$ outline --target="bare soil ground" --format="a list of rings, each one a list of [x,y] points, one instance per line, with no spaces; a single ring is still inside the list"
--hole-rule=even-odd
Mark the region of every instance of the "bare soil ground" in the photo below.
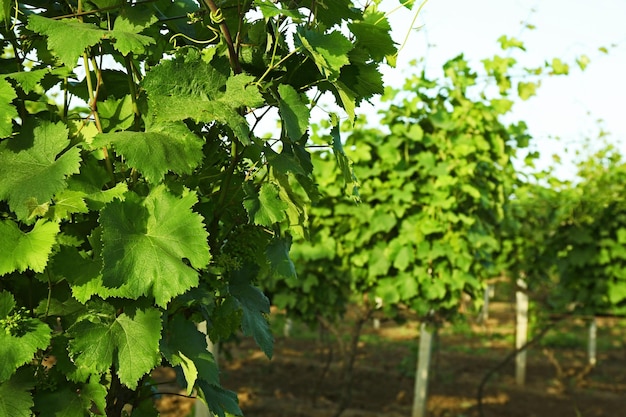
[[[512,362],[494,376],[486,387],[483,399],[483,417],[609,417],[626,416],[626,328],[623,320],[606,319],[598,321],[598,364],[593,368],[588,366],[582,325],[566,324],[565,334],[552,334],[548,346],[529,349],[526,385],[516,386]],[[342,387],[337,360],[333,360],[325,372],[332,344],[322,343],[309,333],[308,337],[276,337],[274,358],[269,361],[249,339],[228,348],[221,361],[223,386],[238,393],[241,408],[247,417],[329,417],[334,414]],[[480,417],[476,397],[478,387],[485,373],[504,359],[511,350],[514,320],[511,305],[495,302],[491,308],[491,318],[483,325],[468,325],[462,328],[450,327],[442,329],[435,345],[432,358],[427,410],[430,417]],[[380,329],[367,328],[361,342],[356,363],[352,402],[342,417],[410,416],[413,397],[413,378],[417,340],[417,323],[410,321],[402,324],[384,321]],[[158,402],[163,417],[184,417],[191,411],[192,401],[181,397],[164,395]],[[173,372],[165,369],[156,374],[158,380],[173,379]],[[177,390],[172,386],[163,390]]]

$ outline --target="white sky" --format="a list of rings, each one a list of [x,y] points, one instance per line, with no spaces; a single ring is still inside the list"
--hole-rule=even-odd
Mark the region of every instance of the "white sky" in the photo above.
[[[524,42],[527,52],[516,53],[512,56],[529,67],[534,67],[558,57],[571,64],[582,54],[586,54],[592,61],[583,73],[576,65],[570,66],[570,75],[565,77],[551,77],[544,80],[537,96],[514,106],[512,118],[526,121],[535,140],[535,146],[543,154],[540,165],[551,164],[551,154],[557,152],[565,161],[573,159],[573,150],[586,138],[596,138],[599,130],[597,119],[603,119],[602,127],[611,134],[609,140],[626,154],[626,113],[624,104],[626,100],[626,0],[490,0],[428,0],[416,22],[422,29],[412,33],[406,46],[401,52],[395,69],[385,68],[385,83],[400,88],[411,60],[425,58],[429,77],[440,76],[442,63],[462,52],[477,70],[482,68],[480,60],[498,54],[503,55],[496,40],[502,35],[517,38]],[[389,17],[394,32],[394,40],[401,43],[409,29],[413,16],[405,8]],[[559,177],[572,177],[574,168],[569,164],[557,170]],[[398,4],[397,0],[385,0],[380,8],[387,10]],[[535,30],[523,29],[523,21],[536,26]],[[608,55],[600,52],[599,47],[610,49]],[[569,156],[563,153],[564,148],[570,148]],[[558,142],[548,137],[561,137]]]

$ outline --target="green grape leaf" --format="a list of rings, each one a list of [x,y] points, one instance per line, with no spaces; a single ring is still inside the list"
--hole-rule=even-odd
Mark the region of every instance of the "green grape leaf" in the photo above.
[[[18,116],[17,110],[11,103],[17,96],[13,88],[7,80],[3,78],[0,78],[0,139],[10,136],[12,132],[12,120]]]
[[[236,393],[224,389],[219,386],[211,384],[200,379],[198,385],[203,394],[203,398],[206,402],[209,409],[219,417],[227,417],[226,413],[236,416],[242,416],[243,413],[238,404],[238,398]]]
[[[35,383],[29,382],[19,373],[8,380],[4,382],[0,382],[0,416],[13,417],[30,417],[33,415],[31,409],[34,405],[31,391]]]
[[[191,393],[198,378],[215,385],[219,385],[219,373],[217,365],[213,356],[207,349],[206,336],[198,330],[192,322],[179,315],[175,315],[169,323],[165,335],[161,342],[161,350],[165,358],[169,361],[172,366],[182,366],[187,384],[187,392]]]
[[[583,72],[591,62],[590,58],[586,55],[585,56],[584,54],[577,58],[576,57],[576,62],[579,67]]]
[[[120,14],[116,19],[114,23],[114,31],[118,30],[122,32],[135,33],[139,33],[146,29],[158,21],[158,18],[154,15],[150,13],[146,13],[146,9],[137,6],[135,7],[126,7],[122,8]],[[120,3],[125,3],[121,0]]]
[[[505,35],[501,35],[497,40],[500,44],[502,50],[505,50],[514,48],[518,48],[524,51],[526,50],[524,45],[523,42],[515,38],[510,38]]]
[[[101,373],[105,371],[114,364],[121,382],[132,389],[136,388],[140,379],[159,364],[159,340],[161,336],[161,312],[154,308],[149,308],[144,311],[140,309],[119,314],[111,324],[98,321],[81,320],[67,330],[74,337],[70,342],[70,353],[77,366],[83,366]]]
[[[78,394],[77,390],[68,386],[64,386],[51,392],[42,392],[35,397],[35,405],[34,409],[38,412],[37,415],[41,417],[85,417],[85,410],[89,408],[90,403],[85,404],[86,398],[82,398],[82,390]]]
[[[189,50],[186,55],[179,55],[171,60],[163,61],[146,74],[143,85],[148,95],[150,110],[156,122],[178,121],[189,119],[199,122],[210,122],[215,120],[230,127],[241,142],[245,144],[250,144],[250,132],[247,120],[237,111],[241,107],[255,108],[265,103],[257,86],[253,84],[254,78],[248,75],[240,74],[230,77],[224,74],[222,69],[204,61],[196,51]]]
[[[313,60],[322,74],[327,78],[332,81],[336,80],[339,76],[342,67],[350,63],[348,53],[353,47],[353,43],[338,31],[336,31],[326,34],[313,30],[309,30],[300,26],[297,30],[295,40],[297,46],[303,48]]]
[[[103,131],[107,132],[125,130],[132,126],[134,118],[132,99],[130,95],[126,95],[120,99],[115,99],[111,98],[98,103],[98,112]]]
[[[281,117],[285,124],[286,131],[288,136],[293,142],[297,142],[306,132],[309,125],[310,113],[309,109],[296,90],[289,85],[282,84],[277,88],[280,96],[279,105],[279,110]]]
[[[377,65],[373,63],[364,63],[354,62],[350,65],[343,67],[339,81],[343,86],[350,85],[350,93],[354,95],[354,101],[359,103],[364,99],[368,99],[376,94],[384,94],[384,85],[382,77]],[[348,99],[346,95],[346,100]]]
[[[52,273],[66,279],[70,285],[73,297],[81,303],[86,303],[93,295],[98,295],[104,298],[118,295],[115,289],[111,289],[104,287],[101,274],[102,262],[99,256],[95,258],[72,247],[63,246],[54,256],[51,267]]]
[[[7,381],[11,376],[19,367],[32,360],[36,352],[41,349],[45,349],[49,345],[51,337],[51,329],[44,323],[39,320],[25,317],[19,318],[16,317],[17,313],[1,318],[6,321],[13,319],[16,324],[16,329],[10,329],[4,325],[0,325],[0,358],[2,358],[2,365],[0,368],[0,383]],[[20,313],[25,316],[27,313]]]
[[[85,49],[95,45],[105,36],[107,32],[92,24],[80,22],[78,19],[66,19],[56,20],[33,14],[28,17],[28,23],[27,28],[37,33],[47,36],[47,40],[48,48],[56,53],[63,64],[72,69],[76,66],[78,58],[84,53]]]
[[[12,0],[1,0],[0,3],[0,21],[4,22],[4,23],[8,28],[10,24],[10,19],[12,16],[12,9],[14,4],[17,4]]]
[[[250,195],[248,195],[243,204],[247,211],[250,219],[256,224],[264,226],[270,226],[286,219],[286,214],[285,212],[288,208],[288,204],[281,200],[279,196],[280,189],[276,184],[270,183],[263,183],[257,195],[253,190]]]
[[[553,68],[551,74],[554,75],[567,75],[569,72],[569,65],[558,58],[554,58],[550,64],[547,65]]]
[[[366,49],[374,60],[378,62],[383,60],[387,56],[396,55],[397,49],[393,40],[390,34],[391,28],[384,12],[376,11],[370,11],[375,8],[369,8],[369,11],[365,15],[363,20],[353,22],[348,24],[349,29],[355,36],[360,46]]]
[[[14,309],[16,304],[13,295],[7,291],[0,291],[0,318],[4,318]]]
[[[264,18],[267,19],[277,16],[284,16],[292,18],[293,20],[297,22],[303,19],[304,16],[295,9],[282,9],[276,6],[272,1],[268,0],[254,0],[255,6],[259,8]]]
[[[350,121],[355,120],[356,115],[355,111],[356,107],[356,100],[357,100],[355,92],[348,88],[342,80],[338,80],[332,83],[333,90],[339,97],[340,104],[346,112],[348,116]]]
[[[89,211],[85,201],[86,193],[79,191],[74,191],[66,189],[56,194],[53,200],[53,204],[51,210],[52,214],[51,218],[56,221],[68,218],[70,214],[77,213],[86,213]]]
[[[266,252],[271,268],[273,275],[283,277],[287,279],[293,279],[297,278],[297,275],[294,263],[289,256],[289,252],[291,245],[291,239],[287,237],[282,237],[280,238],[274,238],[267,247]]]
[[[21,87],[25,93],[29,93],[35,90],[37,87],[42,85],[42,81],[46,75],[51,74],[60,77],[64,77],[73,74],[71,71],[64,67],[54,69],[48,68],[17,72],[2,75],[3,77],[7,77],[16,81]]]
[[[270,306],[269,299],[257,288],[251,285],[249,279],[249,272],[242,269],[233,273],[229,286],[230,292],[238,301],[243,311],[242,325],[242,329],[245,335],[249,336],[253,336],[256,342],[270,360],[273,353],[273,336],[267,318],[270,311]]]
[[[352,0],[336,0],[332,1],[327,1],[315,3],[315,17],[329,28],[341,23],[344,21],[357,20],[360,16],[358,12],[354,7]]]
[[[152,295],[159,306],[165,307],[171,298],[180,294],[197,285],[199,281],[197,269],[205,268],[211,260],[207,240],[208,235],[203,225],[202,217],[191,210],[192,206],[198,201],[195,193],[187,192],[180,198],[169,193],[165,186],[158,186],[142,201],[135,197],[109,203],[101,212],[100,222],[102,226],[103,256],[103,281],[105,286],[120,289],[122,296],[137,298],[143,295]]]
[[[519,97],[523,100],[527,100],[532,96],[536,95],[537,88],[540,86],[540,82],[518,82],[518,93]]]
[[[8,201],[10,207],[17,215],[19,219],[26,220],[31,214],[29,208],[49,202],[53,195],[66,187],[66,177],[79,172],[80,156],[79,151],[75,146],[63,152],[69,146],[68,131],[64,124],[60,122],[55,124],[45,122],[33,130],[34,138],[31,146],[24,149],[17,149],[23,141],[29,139],[28,134],[24,132],[25,137],[21,137],[5,141],[0,143],[0,198]]]
[[[118,132],[98,135],[92,146],[101,147],[111,143],[116,151],[126,159],[129,166],[136,168],[151,183],[159,183],[168,171],[178,174],[190,174],[201,163],[203,156],[202,149],[204,141],[189,130],[183,122],[171,122],[151,126],[144,132]]]
[[[334,155],[345,185],[352,184],[353,186],[353,190],[352,194],[354,198],[359,199],[358,184],[358,180],[352,168],[351,163],[345,152],[341,141],[339,125],[335,125],[331,129],[332,146]]]
[[[141,54],[145,52],[147,46],[155,44],[154,38],[138,34],[138,33],[158,21],[157,17],[138,8],[124,8],[122,13],[116,18],[113,28],[109,35],[114,38],[113,47],[125,56],[130,53]]]
[[[28,268],[36,272],[43,272],[46,266],[58,233],[60,229],[58,223],[54,222],[49,222],[39,219],[31,231],[25,233],[21,231],[16,223],[10,220],[0,221],[0,252],[2,255],[0,258],[0,276],[15,271],[23,272]]]

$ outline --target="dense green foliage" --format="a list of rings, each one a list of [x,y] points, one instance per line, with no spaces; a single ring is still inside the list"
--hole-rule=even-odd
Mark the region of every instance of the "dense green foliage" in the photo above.
[[[217,366],[197,325],[206,320],[210,339],[219,343],[240,331],[254,339],[269,358],[274,344],[268,324],[269,300],[258,287],[272,291],[275,303],[309,321],[337,318],[356,293],[367,306],[378,295],[389,313],[402,304],[424,317],[432,312],[447,318],[455,315],[463,293],[476,294],[483,289],[483,279],[505,270],[548,289],[552,306],[596,312],[620,305],[626,300],[624,196],[624,165],[612,155],[582,167],[580,184],[557,188],[521,182],[510,161],[529,141],[524,123],[507,123],[515,95],[525,100],[535,94],[543,68],[526,69],[522,78],[510,76],[516,64],[511,51],[524,48],[520,41],[502,36],[500,42],[507,56],[485,59],[481,78],[460,55],[444,65],[445,80],[411,75],[402,91],[384,90],[379,65],[394,64],[396,49],[386,17],[373,2],[363,6],[349,0],[317,1],[215,0],[158,0],[24,1],[0,0],[0,399],[0,416],[82,416],[91,414],[153,416],[151,370],[160,365],[173,365],[188,393],[203,398],[217,415],[241,414],[235,394],[221,388]],[[342,124],[334,113],[325,126],[310,130],[311,110],[327,94],[348,115]],[[382,127],[374,127],[354,113],[359,103],[383,92]],[[276,137],[259,137],[257,130],[265,119],[276,113],[280,123]],[[568,73],[568,65],[557,59],[545,65],[555,75]],[[292,241],[297,241],[294,264],[290,256]]]
[[[389,313],[402,304],[426,318],[430,311],[447,318],[456,315],[464,293],[475,295],[482,292],[483,280],[497,274],[496,257],[501,249],[503,213],[517,176],[511,161],[518,149],[527,146],[528,136],[524,123],[504,123],[504,116],[512,107],[510,83],[491,95],[484,92],[491,85],[499,86],[516,61],[511,60],[495,74],[492,70],[495,59],[484,61],[489,77],[478,81],[477,74],[460,55],[444,65],[444,80],[431,80],[422,75],[409,77],[402,91],[388,90],[384,97],[384,109],[380,110],[383,125],[388,131],[369,126],[364,119],[359,120],[354,129],[349,129],[344,145],[359,183],[360,203],[346,199],[342,186],[328,177],[328,171],[341,171],[329,153],[316,153],[313,162],[324,195],[311,211],[312,239],[293,246],[300,278],[274,283],[273,290],[279,293],[275,298],[276,303],[310,321],[321,315],[332,320],[353,295],[370,294],[366,301],[373,305],[375,296],[380,297]],[[331,140],[340,142],[338,128],[332,128],[331,139],[317,138],[321,143]]]
[[[587,315],[621,313],[626,301],[625,261],[626,226],[624,222],[624,165],[619,154],[610,146],[590,155],[580,162],[577,178],[572,182],[539,175],[539,181],[534,175],[519,184],[510,202],[503,226],[505,244],[498,263],[512,278],[524,278],[535,303],[540,307],[538,314],[544,318],[551,314],[578,314]]]
[[[305,235],[307,195],[317,195],[307,146],[310,112],[323,94],[330,94],[352,120],[358,103],[384,91],[378,65],[393,62],[396,51],[386,17],[372,2],[363,8],[349,0],[317,1],[207,0],[199,5],[192,0],[127,2],[122,0],[26,1],[1,0],[0,15],[0,269],[0,415],[82,416],[98,413],[119,417],[131,407],[133,416],[153,416],[150,371],[163,363],[174,366],[189,394],[196,391],[217,415],[241,414],[235,394],[221,389],[216,363],[195,323],[207,320],[209,337],[217,343],[240,330],[253,337],[268,356],[272,355],[272,338],[267,321],[269,301],[255,285],[261,275],[288,273],[293,268],[288,254],[291,237]],[[278,137],[260,139],[254,131],[270,109],[277,110],[281,128]]]

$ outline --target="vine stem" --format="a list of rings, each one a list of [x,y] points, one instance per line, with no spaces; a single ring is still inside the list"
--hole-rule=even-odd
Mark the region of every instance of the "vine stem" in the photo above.
[[[134,115],[134,122],[135,128],[138,128],[139,121],[141,116],[140,112],[138,108],[137,99],[137,90],[133,74],[133,71],[131,59],[131,55],[129,54],[124,56],[125,64],[128,75],[127,76],[131,95],[132,107]]]
[[[228,49],[230,65],[233,70],[235,74],[240,74],[242,71],[236,50],[235,49],[230,31],[225,21],[223,19],[219,22],[219,26],[225,41]],[[219,15],[221,12],[213,0],[204,0],[212,15]]]
[[[93,83],[91,77],[91,71],[89,63],[89,59],[85,51],[83,54],[83,62],[85,69],[85,76],[87,84],[89,96],[89,107],[94,119],[98,132],[103,133],[103,131],[97,108],[97,91],[93,87]],[[106,147],[102,148],[107,170],[113,183],[115,183],[115,177],[112,162]],[[96,88],[99,89],[101,77],[98,77],[98,83]]]

